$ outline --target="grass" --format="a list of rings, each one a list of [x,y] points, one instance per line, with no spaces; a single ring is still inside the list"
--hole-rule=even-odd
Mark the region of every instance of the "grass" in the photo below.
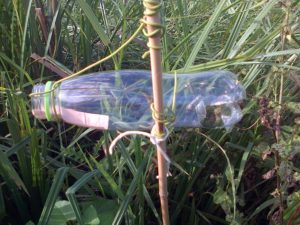
[[[60,79],[59,75],[78,71],[115,51],[135,32],[143,13],[143,2],[135,0],[123,1],[118,0],[106,1],[63,0],[36,1],[4,0],[0,2],[0,162],[0,224],[99,224],[161,224],[154,152],[153,146],[145,139],[137,137],[119,142],[114,155],[104,155],[116,133],[81,128],[61,123],[53,123],[37,120],[31,115],[29,94],[34,83]],[[214,69],[225,69],[235,72],[247,91],[243,120],[229,132],[218,130],[189,129],[174,131],[168,141],[168,149],[173,163],[171,167],[172,177],[168,177],[170,209],[172,224],[299,224],[299,130],[299,56],[300,52],[299,37],[299,0],[206,1],[170,0],[163,2],[162,21],[166,28],[163,38],[163,67],[165,72],[190,72]],[[89,70],[94,71],[121,69],[149,69],[149,61],[140,57],[146,50],[146,38],[141,34],[111,59]],[[44,61],[31,59],[32,54],[44,57]]]

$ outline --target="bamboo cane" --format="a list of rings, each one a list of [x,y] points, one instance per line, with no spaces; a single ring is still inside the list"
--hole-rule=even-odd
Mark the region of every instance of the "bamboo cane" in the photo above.
[[[163,115],[164,111],[163,104],[162,79],[161,51],[160,48],[155,48],[150,46],[160,46],[161,40],[161,35],[159,31],[156,35],[149,35],[149,40],[148,45],[150,49],[150,55],[151,69],[153,92],[153,102],[155,111],[159,118],[158,120],[155,120],[155,128],[158,135],[164,135],[164,128]],[[167,186],[167,175],[168,169],[166,161],[161,152],[161,151],[166,151],[166,145],[165,141],[161,142],[157,145],[158,174],[159,192],[161,206],[162,220],[164,225],[169,225],[168,195]],[[155,32],[158,27],[152,24],[161,24],[159,10],[157,10],[155,14],[151,15],[146,15],[147,26],[147,30],[148,34]],[[155,1],[159,4],[160,0]]]

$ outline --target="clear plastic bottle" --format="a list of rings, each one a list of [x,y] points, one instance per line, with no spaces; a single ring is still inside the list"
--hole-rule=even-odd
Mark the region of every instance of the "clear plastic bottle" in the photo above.
[[[57,120],[62,120],[68,123],[80,126],[106,130],[150,130],[154,123],[150,106],[152,102],[152,88],[150,71],[138,70],[123,70],[119,71],[103,72],[79,76],[62,82],[57,87],[52,93],[42,93],[51,90],[53,82],[47,82],[46,85],[42,84],[35,85],[33,89],[33,93],[41,93],[32,95],[32,112],[34,116],[40,119]],[[245,97],[245,91],[232,72],[218,70],[205,72],[189,74],[177,74],[176,79],[176,108],[175,113],[176,119],[174,123],[175,128],[185,127],[190,128],[194,127],[217,128],[225,127],[226,129],[230,128],[241,119],[242,115],[239,104]],[[172,74],[163,74],[164,107],[171,107],[174,95],[174,86],[175,76]]]

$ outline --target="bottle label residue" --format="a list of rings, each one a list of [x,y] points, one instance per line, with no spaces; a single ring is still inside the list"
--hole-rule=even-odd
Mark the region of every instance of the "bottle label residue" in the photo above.
[[[107,130],[109,126],[109,116],[107,115],[102,115],[90,113],[83,112],[77,111],[70,109],[64,109],[63,112],[65,120],[64,118],[64,120],[69,123],[74,124],[81,126],[89,127],[103,130]]]

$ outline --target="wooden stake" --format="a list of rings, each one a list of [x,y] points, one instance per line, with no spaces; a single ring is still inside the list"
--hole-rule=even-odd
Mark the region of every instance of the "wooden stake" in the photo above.
[[[151,46],[161,46],[161,37],[160,33],[149,37],[150,55],[151,69],[152,79],[154,108],[160,117],[164,114],[163,101],[162,80],[161,49],[151,48]],[[161,142],[157,147],[158,170],[159,192],[161,206],[162,218],[164,225],[169,225],[168,195],[167,186],[167,174],[168,170],[167,163],[160,151],[159,148],[163,151],[166,151],[166,142]],[[158,28],[150,23],[157,24],[161,24],[159,10],[156,14],[148,16],[144,19],[150,24],[147,24],[147,29],[148,33],[154,32]],[[164,134],[164,122],[155,121],[155,127],[157,134]],[[157,0],[158,4],[161,0]],[[162,120],[164,118],[159,118]]]

